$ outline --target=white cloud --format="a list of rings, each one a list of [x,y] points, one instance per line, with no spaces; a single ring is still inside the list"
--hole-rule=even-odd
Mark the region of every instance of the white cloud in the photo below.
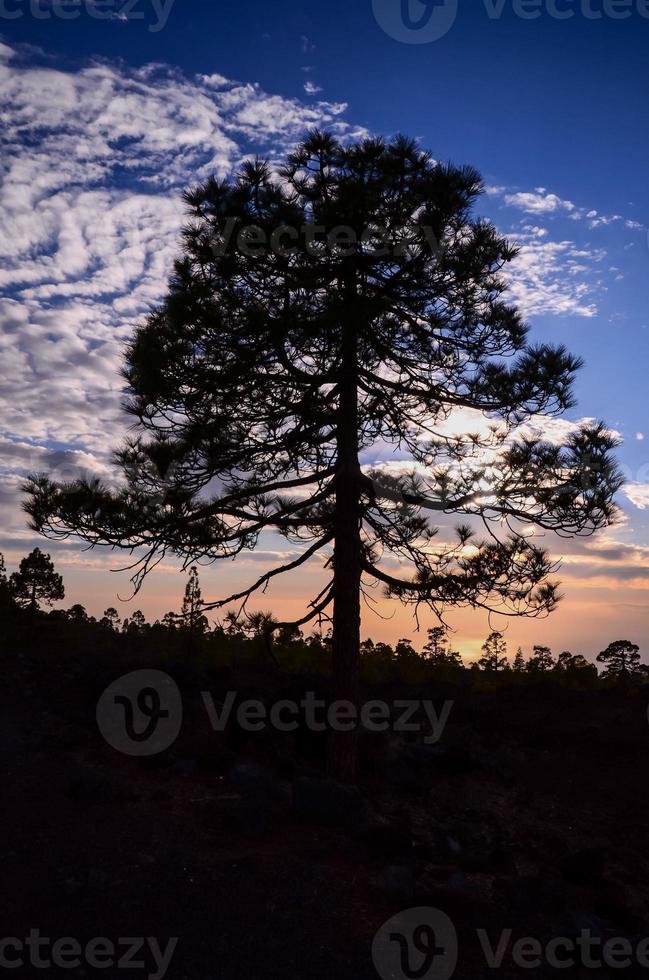
[[[308,80],[304,85],[304,89],[307,94],[312,95],[322,92],[322,87]]]
[[[541,215],[551,218],[563,217],[575,221],[584,221],[590,229],[610,226],[625,219],[619,214],[608,215],[602,214],[595,209],[577,206],[573,202],[547,190],[543,187],[536,187],[533,192],[521,191],[494,186],[487,188],[487,193],[500,197],[505,205],[532,215]],[[627,228],[643,228],[638,222],[626,220],[625,224]]]
[[[544,188],[538,188],[533,192],[521,192],[505,194],[504,199],[505,204],[518,208],[530,214],[551,214],[561,212],[571,212],[575,211],[575,205],[570,200],[563,200],[555,194],[546,192]]]
[[[649,509],[649,484],[633,483],[629,483],[623,488],[623,492],[631,503],[640,510]]]
[[[581,249],[572,240],[553,241],[538,233],[543,229],[531,229],[515,236],[520,245],[520,252],[508,270],[512,298],[527,316],[545,314],[593,317],[597,312],[596,296],[598,288],[594,275],[598,264],[605,256],[605,251],[598,249]]]
[[[558,418],[542,415],[536,415],[518,429],[517,434],[522,437],[529,438],[537,438],[557,446],[565,443],[569,437],[578,433],[581,429],[595,426],[599,420],[591,417],[584,417],[573,421],[563,418]],[[622,435],[618,430],[608,428],[608,432],[615,440],[622,440]]]

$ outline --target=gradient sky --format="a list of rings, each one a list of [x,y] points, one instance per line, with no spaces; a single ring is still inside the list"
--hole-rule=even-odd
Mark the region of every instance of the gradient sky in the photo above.
[[[562,544],[565,603],[548,622],[510,622],[507,634],[511,649],[540,642],[592,656],[614,639],[625,636],[649,650],[649,425],[645,376],[649,359],[649,272],[646,96],[649,71],[649,5],[639,0],[564,0],[515,3],[492,0],[410,0],[409,14],[420,30],[407,28],[401,0],[250,0],[242,3],[147,0],[0,0],[0,76],[2,139],[0,214],[0,545],[10,568],[35,544],[16,503],[19,480],[29,470],[108,472],[109,452],[126,431],[119,409],[119,350],[141,314],[161,299],[183,215],[178,196],[185,185],[214,171],[225,175],[253,151],[278,159],[309,125],[327,126],[345,137],[366,132],[416,135],[438,158],[476,165],[488,187],[478,210],[523,245],[512,276],[512,291],[533,326],[533,339],[564,343],[587,360],[577,386],[579,405],[557,429],[538,421],[549,436],[584,418],[603,418],[624,440],[619,456],[629,483],[620,497],[622,523],[588,541]],[[48,546],[65,578],[68,602],[81,601],[95,614],[129,594],[128,574],[110,574],[121,558],[83,550],[74,544]],[[255,556],[202,572],[204,594],[214,599],[248,582],[286,546],[269,536]],[[134,602],[119,606],[123,614],[139,606],[151,617],[178,606],[184,581],[172,566],[157,571]],[[257,604],[286,617],[317,589],[319,567],[283,583]],[[459,649],[471,657],[496,619],[465,613],[449,615]],[[390,606],[386,620],[365,616],[364,634],[391,640],[412,633],[410,614]]]

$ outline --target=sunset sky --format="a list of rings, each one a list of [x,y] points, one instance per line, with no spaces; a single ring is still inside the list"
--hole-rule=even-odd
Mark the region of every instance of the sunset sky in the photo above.
[[[477,210],[523,246],[511,272],[512,294],[532,324],[532,339],[565,344],[587,361],[576,388],[578,407],[559,423],[536,422],[549,438],[559,437],[582,419],[602,418],[624,440],[618,456],[628,483],[619,497],[621,523],[589,540],[545,542],[564,561],[562,609],[546,622],[504,621],[469,612],[449,613],[456,646],[471,660],[491,628],[506,628],[510,651],[539,642],[591,657],[621,636],[639,644],[649,659],[649,421],[646,372],[649,365],[648,129],[637,125],[647,112],[649,21],[642,4],[563,0],[554,6],[570,16],[558,19],[539,1],[537,18],[520,18],[510,4],[471,0],[433,4],[432,20],[419,0],[411,0],[411,12],[429,25],[418,34],[400,22],[400,0],[248,0],[244,3],[147,0],[87,0],[64,7],[42,0],[8,0],[0,6],[0,115],[3,145],[0,166],[0,546],[10,570],[36,544],[51,552],[67,586],[66,605],[81,601],[94,615],[115,604],[123,615],[139,607],[151,618],[179,605],[185,580],[171,564],[156,571],[133,602],[118,602],[129,595],[129,574],[109,571],[128,563],[128,556],[84,552],[79,543],[42,543],[26,529],[18,498],[19,482],[31,471],[110,473],[110,453],[127,431],[120,409],[120,351],[138,319],[163,296],[183,216],[180,193],[186,185],[215,172],[223,177],[256,151],[277,161],[309,126],[329,127],[343,138],[368,133],[415,135],[438,158],[473,164],[483,173],[487,190]],[[204,597],[214,599],[250,582],[288,546],[269,535],[254,555],[200,572]],[[318,589],[318,563],[255,603],[284,617],[297,613]],[[382,619],[366,613],[363,634],[391,641],[414,632],[410,613],[385,603]],[[388,458],[379,448],[363,462]]]

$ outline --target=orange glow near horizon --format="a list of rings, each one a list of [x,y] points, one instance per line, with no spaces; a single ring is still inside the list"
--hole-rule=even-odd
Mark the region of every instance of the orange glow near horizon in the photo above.
[[[622,581],[615,578],[615,570],[602,568],[601,577],[585,578],[579,565],[568,560],[560,577],[565,598],[554,615],[542,620],[515,619],[469,610],[447,610],[446,620],[453,631],[450,639],[468,664],[478,656],[485,637],[495,628],[505,633],[511,658],[519,645],[528,653],[536,642],[550,646],[556,654],[566,649],[592,659],[614,639],[627,638],[640,645],[649,661],[649,579],[640,577]],[[65,608],[79,601],[92,615],[99,616],[112,604],[124,618],[140,608],[151,622],[163,616],[166,611],[180,609],[186,579],[184,574],[167,566],[165,570],[155,572],[146,580],[140,593],[132,599],[128,572],[110,573],[103,562],[87,566],[75,559],[69,563],[61,556],[54,560],[64,577],[66,588]],[[376,592],[378,614],[363,604],[362,634],[375,640],[394,643],[402,637],[409,637],[418,650],[426,642],[426,630],[437,624],[431,612],[421,608],[420,613],[420,630],[418,634],[412,609],[384,599]],[[248,609],[270,611],[279,619],[291,620],[303,617],[310,600],[322,586],[322,572],[316,565],[277,582],[269,593],[253,596]],[[228,563],[199,570],[204,600],[211,601],[248,585],[267,565],[244,558],[240,563]],[[213,624],[223,615],[217,611],[208,615]],[[115,556],[111,567],[119,567]]]

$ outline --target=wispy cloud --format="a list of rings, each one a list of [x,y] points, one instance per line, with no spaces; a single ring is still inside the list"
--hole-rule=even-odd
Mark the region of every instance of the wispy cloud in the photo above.
[[[624,488],[623,492],[631,503],[640,510],[644,510],[649,509],[649,484],[635,483],[629,483]]]
[[[593,317],[597,312],[597,295],[600,290],[597,273],[598,266],[607,255],[603,249],[579,247],[573,240],[551,240],[543,228],[529,228],[514,235],[520,246],[520,251],[510,268],[509,275],[512,297],[528,316],[543,314],[566,316]]]
[[[568,200],[563,200],[555,194],[547,192],[545,188],[538,188],[532,192],[505,193],[503,198],[505,204],[519,209],[529,214],[544,215],[566,212],[571,214],[576,210],[574,204]]]

